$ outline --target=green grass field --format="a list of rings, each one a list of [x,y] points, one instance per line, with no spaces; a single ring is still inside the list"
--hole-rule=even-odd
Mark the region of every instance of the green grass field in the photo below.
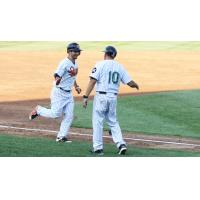
[[[133,132],[135,131],[148,134],[168,135],[199,138],[200,136],[200,127],[199,123],[200,119],[200,90],[195,90],[191,91],[165,92],[153,94],[148,94],[141,96],[135,96],[119,97],[118,104],[118,116],[122,130]],[[5,135],[0,135],[0,156],[44,156],[79,157],[92,156],[89,151],[91,147],[92,142],[78,141],[74,141],[70,144],[57,144],[55,140],[41,137],[33,137]],[[140,156],[149,157],[153,156],[157,157],[196,156],[200,156],[200,152],[190,152],[170,150],[148,149],[135,147],[129,144],[129,150],[126,156]],[[81,102],[76,102],[75,109],[75,115],[79,117],[74,120],[72,127],[79,127],[92,128],[91,120],[92,108],[92,102],[90,102],[87,110],[83,109]],[[112,157],[117,156],[117,150],[114,144],[105,144],[104,148],[105,152],[105,156]]]
[[[165,135],[200,138],[200,90],[194,90],[192,91],[164,92],[163,93],[151,94],[140,96],[136,96],[118,97],[118,119],[123,131],[144,133],[149,134]],[[79,142],[74,142],[68,145],[62,144],[58,145],[53,140],[42,138],[34,138],[11,136],[0,135],[0,156],[92,156],[88,153],[91,143]],[[200,42],[162,42],[141,42],[143,41],[119,42],[114,41],[110,42],[96,42],[80,41],[81,48],[87,51],[101,51],[105,46],[110,44],[117,47],[118,51],[200,51]],[[0,51],[65,51],[67,42],[59,41],[26,41],[22,42],[10,41],[0,41]],[[159,150],[130,147],[127,156],[199,156],[199,153],[176,151]],[[91,120],[92,116],[92,103],[90,100],[87,110],[83,109],[81,102],[77,102],[75,108],[75,116],[77,117],[71,125],[75,127],[92,128],[92,124]],[[115,156],[116,149],[114,145],[108,144],[105,147],[106,156]],[[105,129],[109,129],[106,125]]]
[[[111,45],[115,46],[118,50],[125,51],[200,51],[200,42],[190,41],[185,42],[161,41],[126,41],[128,42],[120,41],[108,41],[104,42],[90,41],[77,41],[79,42],[82,49],[86,51],[93,50],[100,51],[106,47],[104,46]],[[58,41],[0,41],[0,51],[63,51],[66,49],[66,45],[70,42]]]
[[[64,143],[66,144],[57,143],[52,139],[45,138],[39,137],[41,138],[21,136],[5,135],[0,135],[0,157],[89,157],[94,156],[89,151],[91,147],[91,143],[87,142],[79,141],[74,141],[71,143]],[[127,153],[125,157],[193,157],[200,156],[200,152],[190,152],[170,150],[148,149],[135,147],[130,145]],[[105,144],[104,149],[105,152],[104,157],[113,157],[118,156],[116,147],[112,144]],[[123,155],[119,157],[124,157]]]
[[[200,90],[194,90],[190,91],[165,92],[153,94],[148,94],[140,96],[134,96],[118,97],[118,119],[120,123],[121,127],[123,131],[136,132],[140,132],[148,134],[169,135],[200,138]],[[87,110],[83,110],[81,102],[77,102],[75,108],[75,116],[77,116],[76,120],[72,123],[74,127],[79,127],[92,128],[92,124],[91,120],[92,114],[92,103],[90,100]]]

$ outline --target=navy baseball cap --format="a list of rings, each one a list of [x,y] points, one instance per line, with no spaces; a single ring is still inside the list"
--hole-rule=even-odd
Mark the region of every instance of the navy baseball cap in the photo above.
[[[69,44],[68,44],[67,49],[68,53],[70,51],[78,52],[82,51],[80,48],[79,44],[77,43],[71,43]]]
[[[116,51],[115,47],[111,46],[107,46],[104,51],[103,49],[103,53],[104,52],[110,56],[114,58],[115,58],[117,54],[117,49]]]

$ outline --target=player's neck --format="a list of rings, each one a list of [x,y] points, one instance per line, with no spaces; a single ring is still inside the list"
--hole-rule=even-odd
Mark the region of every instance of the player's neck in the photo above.
[[[108,56],[104,56],[104,60],[115,60],[113,58]]]
[[[73,57],[68,56],[67,58],[74,64],[75,64],[75,59],[71,58]]]
[[[107,57],[108,58],[104,58],[104,60],[115,60],[113,58]]]

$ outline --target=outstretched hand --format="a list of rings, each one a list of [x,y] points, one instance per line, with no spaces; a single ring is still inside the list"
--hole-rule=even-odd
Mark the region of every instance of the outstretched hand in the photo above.
[[[137,88],[135,89],[139,90],[139,86],[136,82],[135,83],[132,79],[127,85],[133,88]]]
[[[139,89],[139,85],[135,83],[135,87],[138,91]]]
[[[86,108],[88,103],[88,96],[87,98],[84,94],[83,99],[83,107]]]
[[[75,89],[78,94],[80,94],[82,90],[81,89],[78,85]]]

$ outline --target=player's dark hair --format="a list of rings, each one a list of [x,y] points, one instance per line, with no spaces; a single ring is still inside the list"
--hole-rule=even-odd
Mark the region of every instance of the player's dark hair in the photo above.
[[[72,43],[70,43],[67,47],[67,53],[72,52],[70,51],[78,52],[82,51],[80,48],[79,44],[74,42]]]
[[[115,58],[117,54],[117,49],[116,51],[115,47],[111,46],[107,46],[103,52],[105,52],[106,55],[114,59]]]

